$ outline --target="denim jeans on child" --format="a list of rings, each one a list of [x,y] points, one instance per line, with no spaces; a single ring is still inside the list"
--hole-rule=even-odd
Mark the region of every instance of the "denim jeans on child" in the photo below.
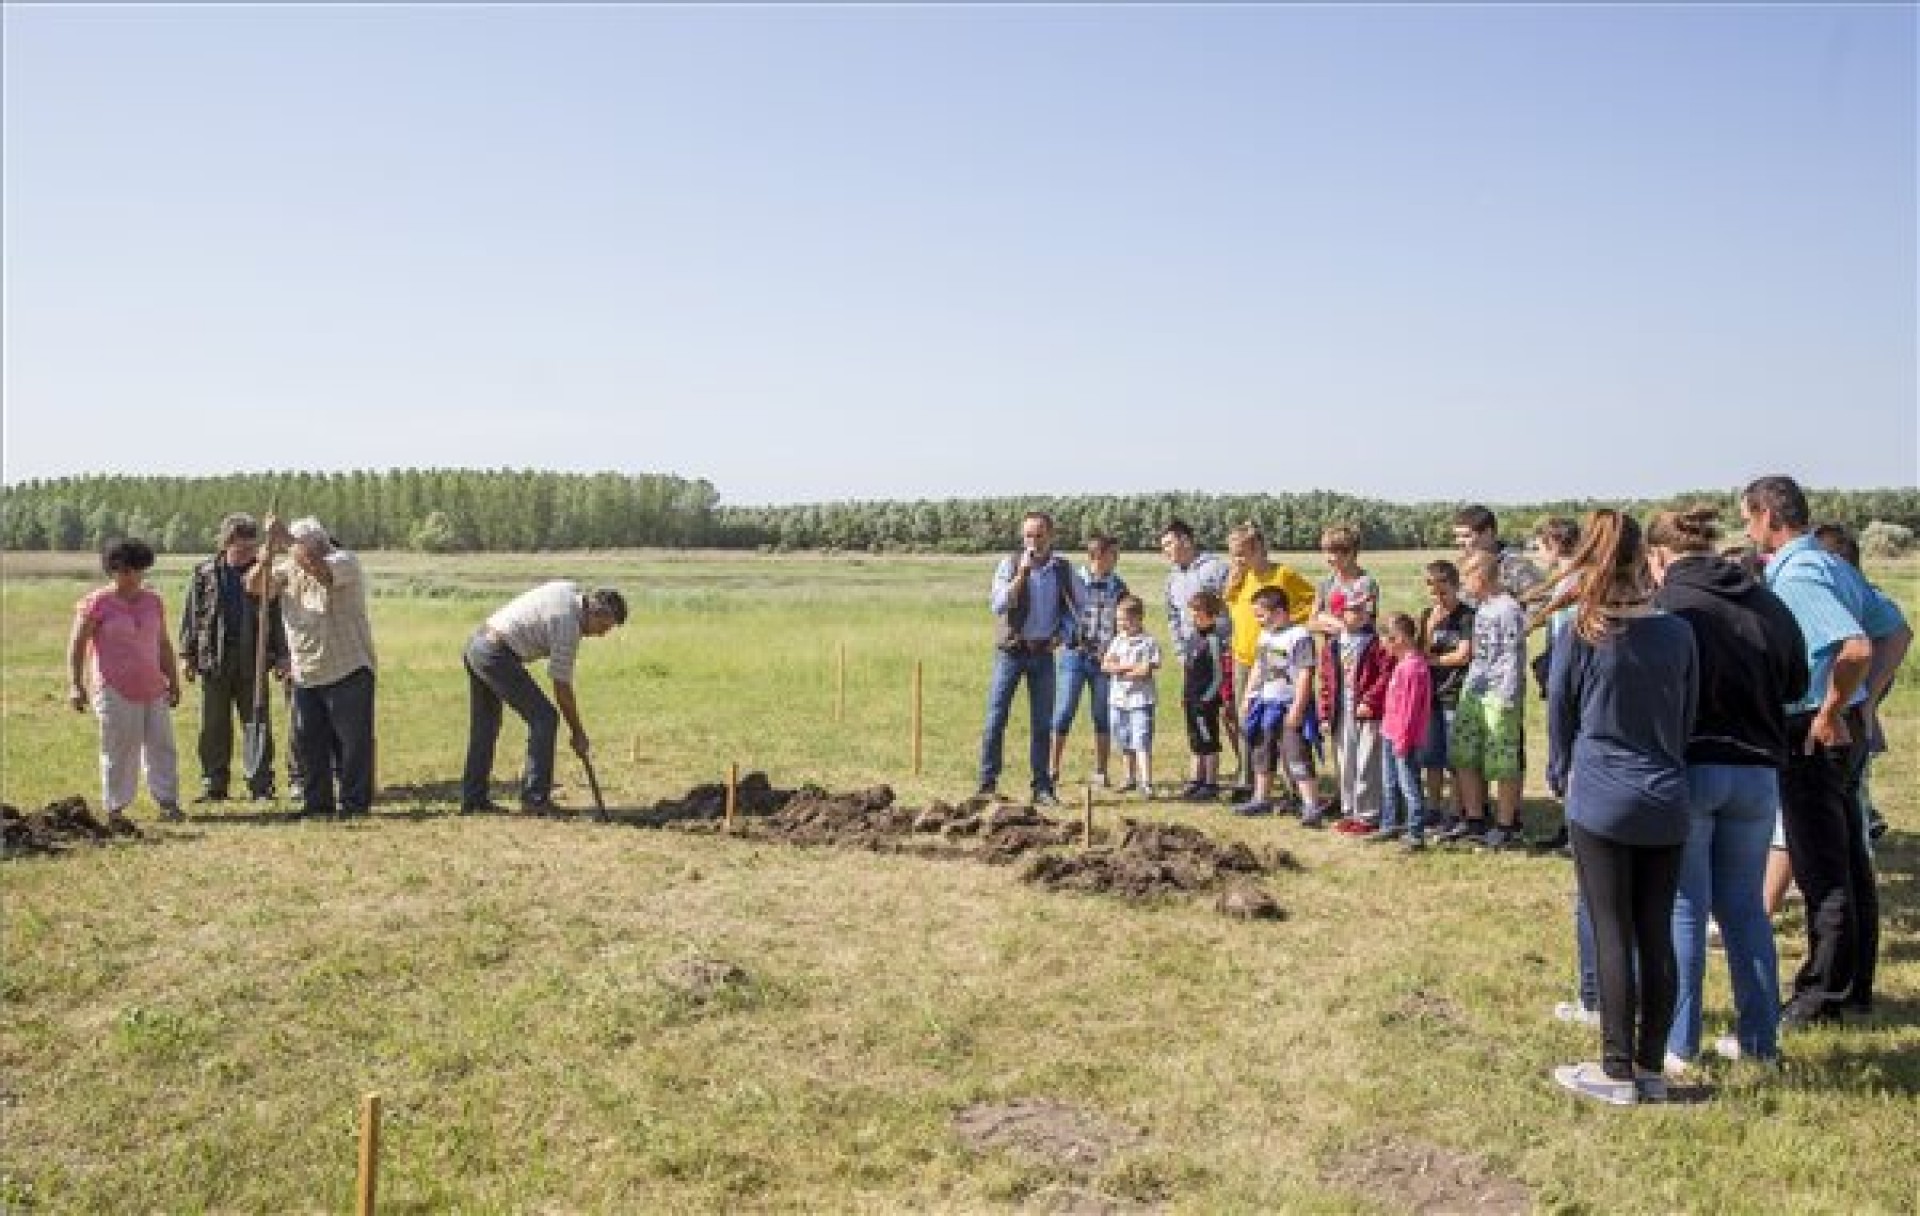
[[[1694,765],[1688,767],[1690,823],[1671,928],[1678,972],[1678,990],[1667,1050],[1684,1059],[1693,1059],[1700,1047],[1708,915],[1720,925],[1736,1008],[1738,1040],[1744,1057],[1768,1059],[1777,1055],[1778,1012],[1780,1001],[1776,944],[1764,903],[1764,879],[1779,796],[1777,771],[1767,766]]]
[[[1105,737],[1109,734],[1109,676],[1101,670],[1099,657],[1086,654],[1075,648],[1061,652],[1057,668],[1057,690],[1052,721],[1052,733],[1063,737],[1069,734],[1083,691],[1087,694],[1091,720],[1096,736]]]
[[[1411,840],[1423,839],[1424,819],[1423,795],[1420,780],[1419,753],[1418,749],[1403,751],[1397,744],[1387,743],[1386,748],[1385,777],[1380,825],[1381,830],[1402,826],[1399,821],[1399,809],[1403,804],[1406,809],[1405,836]]]

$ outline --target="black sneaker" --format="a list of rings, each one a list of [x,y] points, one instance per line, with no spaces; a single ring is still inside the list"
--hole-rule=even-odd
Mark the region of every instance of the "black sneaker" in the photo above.
[[[1520,847],[1523,841],[1517,826],[1496,825],[1478,837],[1475,847],[1478,851],[1494,852],[1511,850]]]
[[[1487,831],[1486,821],[1462,818],[1443,832],[1438,833],[1436,838],[1443,843],[1455,843],[1459,842],[1476,843],[1484,837]]]

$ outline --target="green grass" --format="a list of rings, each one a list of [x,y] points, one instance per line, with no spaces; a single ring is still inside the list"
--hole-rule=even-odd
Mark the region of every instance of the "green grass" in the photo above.
[[[1201,903],[1144,907],[1033,891],[1004,869],[567,822],[451,818],[445,800],[400,800],[353,827],[198,819],[149,843],[4,864],[1,1201],[48,1211],[339,1211],[352,1205],[359,1096],[378,1090],[386,1103],[381,1206],[387,1211],[987,1210],[1047,1205],[1062,1185],[1187,1211],[1394,1211],[1394,1200],[1331,1179],[1374,1144],[1447,1147],[1526,1185],[1543,1211],[1910,1212],[1920,1207],[1920,781],[1920,697],[1911,678],[1898,690],[1875,790],[1898,830],[1883,853],[1882,1020],[1793,1040],[1782,1075],[1719,1070],[1712,1102],[1624,1112],[1579,1105],[1545,1080],[1549,1066],[1595,1053],[1594,1037],[1544,1017],[1570,991],[1569,868],[1558,859],[1443,855],[1408,860],[1277,825],[1159,807],[1224,835],[1292,848],[1306,868],[1272,883],[1291,917],[1279,926],[1226,922]],[[892,782],[911,803],[969,793],[988,665],[985,560],[562,554],[462,559],[375,555],[382,785],[443,788],[457,776],[466,725],[460,643],[505,594],[556,574],[624,586],[637,611],[629,627],[584,648],[578,687],[610,800],[634,807],[722,777],[728,763],[837,788]],[[71,603],[93,580],[82,562],[40,558],[5,571],[0,798],[24,807],[97,788],[93,722],[64,708],[62,653]],[[967,1148],[951,1132],[952,1113],[973,1101],[1053,1097],[1145,1130],[1145,1139],[1079,1178],[1060,1166]],[[704,1003],[660,982],[661,967],[694,952],[734,961],[750,980]],[[908,694],[914,662],[925,663],[926,773],[909,774]],[[1389,607],[1412,606],[1416,561],[1381,557]],[[1138,554],[1123,562],[1159,623],[1160,562]],[[1920,606],[1920,563],[1876,572],[1910,611]],[[1709,1030],[1724,1029],[1731,1004],[1719,962],[1709,974]],[[847,720],[834,717],[833,658],[848,650]],[[175,721],[189,783],[195,693]],[[171,561],[155,578],[176,612],[184,563]],[[585,804],[583,776],[563,758],[564,800]],[[1170,775],[1184,759],[1166,722],[1159,766]],[[510,724],[497,776],[508,777],[521,738]],[[1782,937],[1788,967],[1798,960],[1798,919]],[[1085,767],[1082,725],[1069,771]]]

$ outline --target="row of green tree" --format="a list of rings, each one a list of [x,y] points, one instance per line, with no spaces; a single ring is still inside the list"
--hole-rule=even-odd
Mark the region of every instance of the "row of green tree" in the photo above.
[[[1219,547],[1230,529],[1243,522],[1258,523],[1273,549],[1312,550],[1329,524],[1346,523],[1359,528],[1366,549],[1449,547],[1453,517],[1464,502],[1407,504],[1315,491],[1295,494],[1243,496],[1196,493],[826,503],[809,505],[723,508],[716,514],[726,543],[776,549],[924,550],[971,553],[1007,549],[1015,543],[1024,512],[1041,509],[1054,517],[1060,545],[1077,547],[1096,531],[1112,535],[1128,550],[1153,549],[1168,520],[1183,519],[1205,545]],[[1662,499],[1492,504],[1507,537],[1523,540],[1540,519],[1555,515],[1577,519],[1596,506],[1623,508],[1643,516],[1657,509],[1702,501],[1725,503],[1730,532],[1739,528],[1734,496],[1723,490],[1676,495]],[[1816,520],[1843,523],[1859,531],[1872,521],[1886,521],[1920,532],[1920,490],[1810,491]]]
[[[824,550],[985,552],[1010,547],[1024,512],[1038,508],[1055,516],[1062,545],[1078,546],[1094,531],[1108,532],[1129,549],[1151,549],[1168,519],[1185,519],[1207,545],[1218,546],[1235,523],[1256,521],[1277,549],[1312,549],[1329,523],[1357,525],[1368,549],[1445,547],[1457,503],[1396,503],[1319,491],[1276,495],[1159,494],[846,502],[784,506],[722,507],[711,483],[662,474],[581,474],[516,470],[407,470],[331,473],[264,473],[192,478],[148,476],[77,477],[0,486],[0,547],[12,550],[87,550],[117,536],[140,536],[167,553],[208,549],[221,517],[234,510],[317,516],[346,544],[364,549],[403,548],[440,552],[642,547],[700,547]],[[1815,517],[1859,528],[1878,520],[1920,532],[1920,489],[1813,492]],[[1581,516],[1594,501],[1494,504],[1508,536],[1519,539],[1544,515]],[[1725,490],[1609,504],[1640,512],[1705,499],[1734,504]]]
[[[426,551],[532,551],[561,548],[692,547],[713,543],[718,495],[709,482],[657,474],[575,474],[522,470],[409,469],[331,473],[260,473],[202,477],[118,476],[64,478],[0,486],[0,549],[86,550],[116,536],[138,536],[165,553],[207,550],[223,517],[234,511],[317,517],[344,543],[360,549],[414,549]]]

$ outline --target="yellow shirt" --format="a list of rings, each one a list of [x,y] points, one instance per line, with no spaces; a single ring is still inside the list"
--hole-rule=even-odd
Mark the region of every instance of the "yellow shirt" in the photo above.
[[[1255,594],[1266,587],[1279,587],[1286,595],[1289,613],[1294,623],[1305,623],[1315,602],[1315,589],[1307,579],[1284,564],[1274,562],[1264,578],[1249,569],[1238,588],[1227,597],[1232,624],[1232,650],[1235,662],[1243,666],[1251,666],[1254,661],[1261,627],[1253,616],[1252,601]]]

